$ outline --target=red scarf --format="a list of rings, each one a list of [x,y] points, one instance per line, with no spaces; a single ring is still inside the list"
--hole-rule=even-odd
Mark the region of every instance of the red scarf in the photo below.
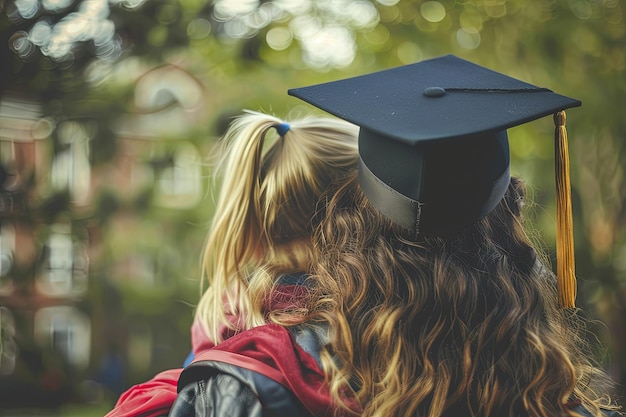
[[[107,413],[105,417],[157,417],[167,415],[177,395],[177,384],[182,368],[162,371],[149,381],[132,387],[120,396],[113,410]]]
[[[293,392],[308,411],[315,416],[333,416],[333,408],[324,374],[313,357],[297,344],[290,332],[284,327],[274,324],[270,324],[251,329],[241,333],[223,342],[214,348],[199,355],[194,361],[210,360],[228,363],[257,372],[281,384]]]
[[[245,331],[233,336],[233,331],[224,326],[220,329],[225,340],[217,346],[204,332],[199,323],[195,322],[192,326],[192,348],[196,358],[194,361],[201,360],[203,355],[218,355],[225,362],[238,364],[261,373],[289,388],[312,414],[316,416],[331,415],[331,404],[327,389],[324,384],[324,375],[314,359],[297,344],[286,329],[277,325],[267,325]],[[120,396],[114,408],[104,417],[156,417],[166,415],[177,396],[177,383],[183,368],[178,368],[161,372],[147,382],[133,386]],[[307,292],[300,284],[280,285],[271,296],[270,309],[286,308],[295,304]],[[237,327],[242,324],[242,318],[227,312],[228,319]]]

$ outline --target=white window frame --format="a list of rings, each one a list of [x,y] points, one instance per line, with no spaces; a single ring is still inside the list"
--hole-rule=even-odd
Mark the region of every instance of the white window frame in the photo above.
[[[0,375],[9,375],[14,372],[16,364],[18,352],[17,345],[15,341],[16,329],[14,317],[11,311],[7,307],[0,306]]]
[[[200,155],[196,148],[190,143],[181,143],[175,152],[171,166],[165,168],[160,174],[158,178],[158,187],[157,202],[161,207],[178,208],[184,208],[196,205],[200,200],[202,188],[201,185],[201,170]]]
[[[14,257],[16,241],[15,228],[10,222],[0,222],[0,295],[7,295],[12,293],[14,288],[14,284],[9,278],[9,273],[14,263]]]
[[[39,291],[49,296],[57,297],[76,296],[82,295],[86,292],[88,283],[88,276],[89,260],[85,246],[82,242],[76,242],[72,236],[68,225],[57,224],[52,226],[50,234],[47,240],[48,255],[46,260],[44,269],[37,282]]]
[[[68,190],[73,202],[78,205],[86,205],[89,201],[91,186],[91,166],[89,160],[89,137],[85,128],[76,122],[66,122],[58,126],[58,134],[60,142],[65,148],[57,153],[53,159],[51,169],[51,185],[54,190]]]
[[[70,306],[53,306],[39,309],[36,313],[34,319],[34,332],[35,340],[44,348],[50,348],[60,353],[70,366],[79,369],[84,369],[89,365],[91,348],[91,323],[88,317],[83,313],[74,307]],[[54,339],[59,336],[65,335],[65,340],[61,343]]]

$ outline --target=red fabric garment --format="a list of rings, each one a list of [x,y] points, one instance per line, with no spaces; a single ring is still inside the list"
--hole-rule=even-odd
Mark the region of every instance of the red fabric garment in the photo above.
[[[178,368],[161,372],[147,382],[132,386],[120,396],[113,410],[104,417],[152,417],[166,415],[176,397],[177,391],[177,381],[183,368]],[[301,285],[280,285],[278,290],[273,293],[269,304],[271,309],[286,309],[294,306],[307,294]],[[202,353],[215,347],[215,343],[206,334],[200,323],[196,321],[192,324],[191,331],[192,351],[196,357]],[[244,319],[240,315],[232,314],[232,310],[225,304],[228,320],[237,328],[243,328]],[[223,339],[227,341],[237,332],[222,324],[220,331]],[[249,344],[244,344],[246,354],[251,352],[255,344],[252,340]],[[260,347],[266,346],[267,337],[262,334],[258,342]],[[313,358],[307,354],[305,369],[310,365],[310,361],[315,362]],[[275,358],[270,355],[268,361],[272,362]],[[258,352],[258,358],[262,357],[264,353]],[[294,385],[299,385],[293,377]],[[315,398],[308,395],[307,393],[307,398]],[[226,350],[231,345],[226,345]]]
[[[223,341],[237,334],[240,330],[245,328],[245,317],[237,306],[232,305],[228,302],[228,298],[225,293],[222,298],[222,307],[224,311],[226,319],[230,324],[230,327],[223,324],[218,325],[218,333]],[[206,333],[201,323],[196,320],[191,327],[191,338],[193,355],[196,356],[200,353],[212,348],[216,345],[215,341],[210,338]]]
[[[215,347],[216,343],[205,333],[204,329],[199,321],[194,321],[191,327],[191,336],[192,350],[195,357],[202,352]],[[227,314],[226,317],[229,322],[233,325],[234,329],[232,329],[223,324],[219,325],[219,333],[221,336],[222,340],[226,340],[238,333],[238,329],[244,328],[244,322],[243,317],[232,314]]]
[[[324,374],[313,357],[297,344],[289,331],[283,327],[275,324],[270,324],[250,329],[223,342],[214,348],[199,356],[196,360],[215,360],[232,364],[256,371],[280,383],[290,389],[313,416],[332,416],[334,408],[324,378]],[[262,365],[254,365],[256,360]]]
[[[132,386],[120,396],[114,408],[104,417],[154,417],[167,415],[177,395],[177,382],[183,367],[169,370],[163,371],[147,382]],[[195,356],[204,351],[214,347],[215,343],[205,333],[200,323],[196,321],[192,324],[191,331],[192,350]],[[232,336],[235,332],[223,325],[220,330],[224,339]],[[228,318],[235,325],[240,324],[241,318],[228,314]]]
[[[121,395],[116,404],[115,408],[104,417],[157,417],[167,415],[177,395],[177,384],[182,368],[162,371],[149,381],[132,387]]]

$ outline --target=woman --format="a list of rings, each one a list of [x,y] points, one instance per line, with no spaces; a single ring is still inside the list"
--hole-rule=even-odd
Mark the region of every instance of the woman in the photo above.
[[[362,408],[361,416],[543,416],[602,416],[600,409],[613,406],[603,394],[609,392],[610,384],[605,374],[590,361],[584,335],[584,322],[575,312],[557,307],[556,279],[542,264],[523,229],[523,183],[513,177],[505,196],[494,210],[476,223],[449,237],[424,237],[416,240],[410,232],[393,224],[366,200],[356,181],[348,185],[330,202],[328,219],[322,231],[325,249],[316,279],[320,293],[337,295],[329,298],[343,303],[326,302],[324,316],[331,328],[339,329],[332,344],[335,357],[324,363],[334,398],[341,404],[343,382],[351,381]]]
[[[564,109],[579,106],[581,102],[491,71],[451,55],[351,79],[292,90],[291,94],[359,126],[359,176],[340,190],[328,204],[326,220],[319,231],[320,263],[315,274],[319,316],[335,331],[323,362],[333,400],[342,412],[353,412],[353,406],[342,399],[356,399],[361,408],[356,414],[364,416],[522,416],[543,417],[617,414],[607,395],[610,385],[608,377],[591,361],[585,340],[584,322],[574,309],[575,287],[569,175]],[[558,280],[547,270],[524,231],[522,211],[524,196],[522,181],[511,177],[507,128],[555,113],[557,193]]]

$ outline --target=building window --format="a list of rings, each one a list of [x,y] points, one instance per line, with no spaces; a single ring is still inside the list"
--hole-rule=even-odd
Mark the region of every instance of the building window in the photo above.
[[[39,309],[35,315],[34,327],[35,337],[39,344],[45,348],[51,348],[60,353],[69,365],[75,368],[84,368],[88,366],[91,346],[91,324],[87,316],[75,308],[68,306],[56,306]]]
[[[164,207],[178,208],[191,207],[198,203],[201,195],[201,167],[199,154],[194,146],[188,143],[181,144],[171,159],[170,165],[164,168],[161,172],[158,178],[158,186],[157,203]]]
[[[62,149],[56,153],[52,163],[51,172],[51,184],[54,189],[59,190],[68,190],[74,203],[78,205],[84,205],[89,201],[89,197],[91,176],[91,169],[89,161],[89,137],[86,131],[80,124],[73,122],[66,122],[58,127],[58,134],[59,140],[62,145]]]
[[[14,261],[15,241],[15,229],[12,224],[6,222],[4,223],[0,223],[0,295],[5,295],[10,294],[13,290],[13,283],[9,276],[9,274],[13,266]]]
[[[14,373],[17,356],[17,346],[15,340],[15,335],[16,331],[14,318],[12,313],[8,308],[0,306],[0,375],[9,375]]]
[[[17,176],[15,167],[16,163],[15,158],[15,143],[11,141],[4,141],[0,140],[0,168],[2,171],[2,181],[0,186],[3,191],[14,189]]]
[[[47,241],[47,258],[45,270],[39,281],[39,290],[50,296],[70,296],[83,295],[87,288],[88,260],[85,245],[79,242],[75,242],[67,225],[58,224],[53,226]]]

